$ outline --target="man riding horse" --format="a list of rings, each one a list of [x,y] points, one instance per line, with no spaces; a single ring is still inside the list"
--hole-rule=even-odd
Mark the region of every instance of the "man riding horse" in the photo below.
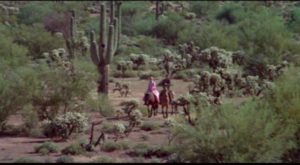
[[[170,86],[172,86],[169,74],[168,73],[165,77],[165,79],[163,79],[160,83],[159,81],[158,86],[160,86],[164,87],[168,90],[170,99],[171,102],[173,97],[174,97],[174,93],[173,92],[170,88]]]

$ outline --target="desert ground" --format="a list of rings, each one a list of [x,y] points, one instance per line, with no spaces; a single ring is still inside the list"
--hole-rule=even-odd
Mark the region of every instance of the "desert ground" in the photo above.
[[[34,147],[47,141],[52,141],[56,139],[44,138],[18,137],[3,135],[0,139],[0,162],[13,162],[19,158],[25,157],[29,157],[41,161],[55,161],[58,157],[62,155],[61,153],[51,153],[47,155],[42,155],[34,152]],[[130,141],[130,144],[145,143],[152,145],[167,145],[167,138],[169,130],[164,127],[164,123],[165,119],[163,119],[161,113],[159,108],[159,115],[149,118],[144,116],[144,121],[154,121],[160,124],[161,127],[159,129],[150,131],[144,131],[139,128],[135,128],[132,133],[130,133],[128,137],[123,137],[118,141],[126,140]],[[131,90],[131,94],[126,97],[121,97],[118,92],[112,93],[110,89],[109,96],[110,100],[115,108],[116,109],[120,108],[119,104],[123,101],[135,99],[139,101],[140,104],[139,107],[144,107],[142,99],[144,93],[147,87],[147,80],[141,80],[137,78],[120,78],[115,80],[129,84]],[[126,150],[119,151],[107,152],[100,151],[99,145],[94,152],[90,152],[84,155],[72,156],[75,162],[91,162],[96,158],[103,155],[118,159],[121,162],[129,162],[136,158],[130,156],[126,154]],[[172,80],[173,86],[170,88],[173,89],[177,96],[186,92],[190,83],[180,80]],[[72,137],[66,141],[56,141],[56,142],[61,149],[74,142],[80,139],[87,140],[89,139],[89,131]],[[22,124],[21,116],[14,115],[10,117],[8,124],[17,126]],[[99,121],[104,119],[99,113],[95,112],[88,112],[89,116],[91,122]],[[95,137],[98,137],[97,131],[98,133],[100,131],[101,125],[97,125],[95,132]],[[112,120],[109,122],[122,122],[122,120]],[[113,83],[111,83],[109,88],[113,88]],[[108,135],[108,139],[113,137],[113,135]],[[147,140],[140,137],[147,136]],[[93,95],[97,92],[92,91]],[[160,78],[155,81],[160,81]],[[161,90],[160,86],[158,90]],[[164,162],[163,158],[161,161]]]

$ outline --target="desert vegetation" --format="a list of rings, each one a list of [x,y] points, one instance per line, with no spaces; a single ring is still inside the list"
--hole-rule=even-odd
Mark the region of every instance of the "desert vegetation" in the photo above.
[[[300,153],[300,88],[299,84],[300,78],[300,2],[294,1],[162,1],[0,1],[0,162],[33,163],[37,162],[56,163],[119,163],[124,162],[139,163],[299,163]],[[143,102],[150,76],[154,79],[160,92],[160,105],[150,105]],[[170,86],[165,86],[165,77],[171,80]],[[162,105],[167,109],[162,111]]]

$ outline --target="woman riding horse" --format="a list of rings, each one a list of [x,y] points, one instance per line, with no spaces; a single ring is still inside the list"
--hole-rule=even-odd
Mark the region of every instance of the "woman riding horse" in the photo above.
[[[155,96],[155,98],[158,105],[159,103],[159,93],[156,86],[156,82],[154,80],[152,76],[150,76],[149,79],[148,87],[146,92],[145,93],[144,100],[143,98],[144,102],[144,105],[147,105],[146,101],[148,100],[145,99],[147,94],[154,94]]]

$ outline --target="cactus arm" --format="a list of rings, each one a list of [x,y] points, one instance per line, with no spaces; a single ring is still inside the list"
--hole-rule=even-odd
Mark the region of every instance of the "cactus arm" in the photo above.
[[[116,18],[114,18],[114,23],[113,21],[114,28],[113,43],[113,55],[116,51],[117,47],[118,42],[117,44],[118,30],[118,25],[117,27],[118,23],[118,19]]]
[[[117,38],[117,47],[118,47],[120,43],[121,31],[121,8],[122,2],[118,1],[117,4],[117,13],[118,23]]]
[[[114,1],[110,1],[110,24],[113,24],[115,16],[115,8]]]
[[[106,30],[105,28],[106,26],[106,8],[104,4],[101,4],[100,22],[100,37],[98,49],[99,49],[99,56],[98,56],[100,61],[103,62],[105,62],[105,50],[106,46],[105,42],[106,38],[105,39],[106,32],[105,34]]]
[[[93,30],[91,33],[90,39],[91,41],[90,48],[90,52],[91,58],[93,62],[96,66],[98,66],[100,61],[98,52],[97,48],[97,44],[95,40],[95,34]]]
[[[109,26],[108,41],[107,53],[106,60],[106,64],[110,64],[111,60],[112,62],[113,54],[113,45],[114,47],[113,42],[114,30],[114,26],[112,25]]]

